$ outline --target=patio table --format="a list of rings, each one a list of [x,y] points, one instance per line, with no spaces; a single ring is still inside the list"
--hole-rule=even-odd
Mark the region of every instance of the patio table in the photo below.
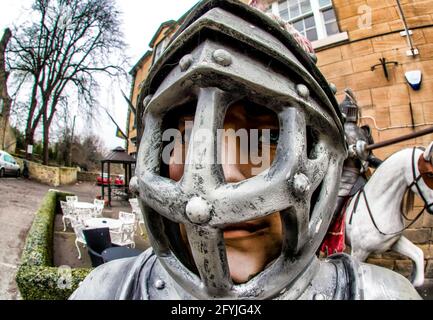
[[[95,207],[96,206],[92,203],[82,202],[76,202],[74,203],[73,204],[73,208],[76,209],[94,209]]]
[[[85,220],[84,223],[87,228],[95,229],[104,228],[109,228],[110,230],[114,230],[119,229],[122,227],[122,223],[120,220],[107,218],[92,218]]]

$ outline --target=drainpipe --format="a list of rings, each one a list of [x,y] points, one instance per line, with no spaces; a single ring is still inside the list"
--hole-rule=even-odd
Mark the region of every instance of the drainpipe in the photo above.
[[[407,36],[408,46],[409,44],[410,49],[411,50],[407,51],[407,56],[411,56],[416,57],[414,56],[419,55],[419,50],[415,48],[413,43],[411,35],[412,33],[409,29],[407,24],[406,17],[405,17],[403,9],[401,5],[400,0],[396,0],[398,6],[399,12],[400,15],[404,25],[405,31],[400,34],[403,36]]]

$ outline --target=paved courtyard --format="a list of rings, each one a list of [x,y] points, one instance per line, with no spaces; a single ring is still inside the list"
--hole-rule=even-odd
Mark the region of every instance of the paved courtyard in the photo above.
[[[0,201],[0,300],[13,300],[20,299],[18,290],[15,283],[15,277],[27,234],[33,222],[34,216],[48,190],[53,188],[29,180],[10,178],[0,179],[0,193],[2,201]],[[54,262],[55,266],[66,265],[73,267],[89,267],[91,263],[85,248],[81,248],[83,260],[77,260],[78,254],[74,244],[75,236],[73,232],[69,227],[64,233],[60,215],[56,215],[55,223],[54,246]],[[100,193],[100,188],[90,183],[82,183],[77,185],[55,188],[58,190],[71,192],[77,195],[81,201],[92,202]],[[113,201],[113,207],[104,210],[103,216],[117,218],[119,211],[132,212],[128,202]],[[144,250],[149,246],[146,242],[137,231],[136,242],[137,249]]]

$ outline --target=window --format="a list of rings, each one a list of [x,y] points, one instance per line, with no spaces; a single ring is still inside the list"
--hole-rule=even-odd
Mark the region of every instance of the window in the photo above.
[[[160,57],[163,53],[167,46],[169,42],[169,38],[167,37],[166,37],[156,45],[154,53],[153,63],[155,63]]]
[[[273,13],[293,24],[294,27],[311,41],[322,39],[340,32],[338,26],[336,17],[332,2],[331,0],[282,0],[273,4],[272,9]]]
[[[10,164],[14,164],[16,163],[14,159],[10,156],[5,154],[4,156],[4,160],[7,162],[12,163]]]
[[[137,137],[134,137],[130,139],[132,144],[135,146],[137,146]]]

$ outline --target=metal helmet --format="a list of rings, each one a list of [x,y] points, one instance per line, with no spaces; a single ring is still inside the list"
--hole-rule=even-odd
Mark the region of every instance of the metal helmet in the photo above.
[[[192,296],[199,299],[269,299],[283,292],[297,291],[293,284],[310,266],[329,226],[336,199],[343,161],[347,152],[344,140],[342,117],[333,93],[309,54],[302,50],[293,38],[268,16],[235,0],[206,0],[196,5],[173,38],[168,48],[152,68],[141,93],[139,112],[144,120],[139,129],[142,138],[138,153],[137,170],[140,204],[143,210],[151,244],[160,262],[176,283]],[[226,183],[221,165],[216,164],[217,130],[223,127],[225,113],[229,105],[245,98],[277,112],[280,124],[280,136],[274,163],[269,169],[257,176],[239,183]],[[262,218],[276,212],[281,212],[283,239],[281,255],[262,272],[245,284],[235,285],[230,276],[222,228],[226,226]],[[187,101],[196,101],[196,110],[193,132],[204,129],[212,131],[211,141],[194,145],[195,141],[190,142],[183,178],[178,182],[169,179],[162,174],[163,129],[164,115]],[[179,230],[180,223],[184,225],[187,232],[193,263],[189,263]]]
[[[340,104],[340,108],[341,112],[345,115],[347,123],[348,122],[355,123],[355,125],[358,121],[359,115],[359,109],[355,95],[351,89],[347,88],[346,90],[345,88],[345,97],[344,101]]]

